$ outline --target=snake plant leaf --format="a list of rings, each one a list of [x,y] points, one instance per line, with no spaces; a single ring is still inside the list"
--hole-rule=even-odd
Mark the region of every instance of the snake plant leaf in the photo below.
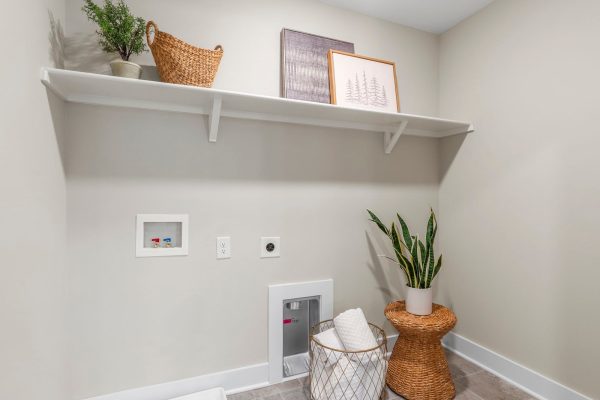
[[[389,235],[392,242],[392,244],[395,250],[401,253],[402,253],[402,250],[397,230],[395,223],[392,223],[392,225],[390,229],[390,235]]]
[[[428,262],[426,268],[426,276],[425,281],[426,283],[425,288],[429,288],[433,279],[433,275],[435,267],[434,266],[434,253],[433,246],[429,248]]]
[[[428,260],[429,264],[428,266],[427,287],[430,287],[434,277],[435,268],[434,263],[435,265],[434,245],[438,227],[436,217],[433,209],[430,209],[430,216],[427,229],[428,239],[427,248],[428,246]]]
[[[397,251],[395,251],[400,267],[403,271],[405,274],[408,283],[409,283],[410,286],[414,278],[411,270],[411,266],[409,260],[402,254]]]
[[[431,209],[431,213],[427,224],[426,237],[426,249],[428,255],[429,253],[429,248],[431,247],[433,239],[433,235],[434,219],[433,211]]]
[[[427,261],[428,253],[426,252],[426,248],[424,243],[420,240],[417,242],[419,243],[420,253],[421,260],[419,265],[421,272],[422,280],[421,278],[421,283],[420,287],[422,288],[426,288],[428,275],[428,265]]]
[[[431,213],[428,221],[426,235],[426,241],[432,239],[433,233],[435,216],[434,215],[433,210],[431,210]]]
[[[387,235],[390,236],[390,231],[373,212],[369,210],[367,210],[370,215],[371,219],[371,221],[376,223],[376,224],[379,228],[381,230]]]
[[[430,283],[433,281],[435,268],[434,266],[435,260],[434,241],[435,243],[435,234],[437,230],[437,227],[435,227],[429,251],[430,252],[429,259],[430,279],[429,277]]]
[[[408,283],[410,287],[416,287],[419,277],[418,272],[415,265],[414,260],[412,260],[412,256],[408,257],[401,253],[396,253],[397,257],[399,257],[406,266],[407,267]]]
[[[416,282],[418,283],[420,282],[422,277],[419,262],[418,236],[413,236],[412,238],[411,257],[414,269],[416,276]]]
[[[416,236],[412,236],[411,241],[412,245],[410,247],[410,253],[414,263],[418,263],[418,237]]]
[[[429,219],[427,222],[427,232],[425,236],[425,240],[426,242],[430,242],[433,236],[433,223],[434,219],[433,212],[432,210],[430,216],[429,214]]]
[[[432,279],[433,280],[436,276],[440,270],[441,269],[442,261],[442,255],[439,256],[437,263],[435,267],[434,273]]]
[[[410,234],[410,231],[407,225],[404,220],[403,220],[399,214],[397,214],[397,217],[399,221],[401,228],[404,241],[409,249],[412,251],[413,244],[412,242],[412,238]]]

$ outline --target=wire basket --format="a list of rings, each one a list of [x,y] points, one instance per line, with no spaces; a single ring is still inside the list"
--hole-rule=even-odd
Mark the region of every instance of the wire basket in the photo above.
[[[223,54],[223,46],[217,45],[214,50],[200,48],[189,44],[165,32],[159,31],[157,24],[153,21],[149,21],[146,26],[146,31],[147,41],[155,61],[160,78],[163,82],[190,85],[204,87],[211,87],[213,82]],[[153,38],[150,37],[153,32]]]
[[[316,324],[311,330],[309,354],[310,358],[309,372],[310,386],[310,400],[375,400],[384,398],[385,377],[387,366],[387,340],[384,330],[370,323],[368,324],[378,344],[376,347],[362,351],[349,351],[328,347],[320,343],[314,336],[320,333],[335,327],[332,319]]]

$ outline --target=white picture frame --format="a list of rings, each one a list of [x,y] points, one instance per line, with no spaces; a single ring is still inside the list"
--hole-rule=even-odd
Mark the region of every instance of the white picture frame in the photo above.
[[[345,107],[393,113],[400,112],[400,105],[397,86],[396,69],[394,62],[374,58],[330,49],[328,56],[331,103]]]
[[[137,214],[136,219],[136,257],[151,257],[174,256],[184,256],[188,255],[189,237],[189,218],[188,214]],[[162,224],[172,231],[173,227],[169,227],[170,224],[174,224],[178,230],[180,223],[180,237],[178,237],[173,247],[152,247],[148,246],[148,238],[146,237],[151,226],[148,224],[153,224],[157,225]]]

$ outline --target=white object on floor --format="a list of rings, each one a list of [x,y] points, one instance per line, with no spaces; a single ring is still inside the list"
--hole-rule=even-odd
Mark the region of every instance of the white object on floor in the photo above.
[[[308,353],[302,353],[284,357],[283,362],[284,371],[286,376],[289,377],[295,375],[302,374],[308,372],[309,368],[309,357]]]
[[[334,323],[337,334],[347,351],[358,351],[370,349],[376,347],[378,344],[368,324],[363,312],[360,308],[347,310],[334,318]]]
[[[338,335],[334,328],[330,328],[314,336],[314,339],[319,343],[324,346],[341,351],[346,350]],[[323,360],[331,364],[335,364],[342,353],[327,349],[323,349],[323,352],[327,355],[327,360]]]
[[[224,389],[221,387],[215,388],[178,397],[169,400],[227,400]]]

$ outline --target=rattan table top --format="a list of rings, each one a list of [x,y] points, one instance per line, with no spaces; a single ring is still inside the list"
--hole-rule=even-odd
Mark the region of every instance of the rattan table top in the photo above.
[[[385,313],[386,317],[401,334],[410,335],[443,336],[456,325],[457,319],[455,315],[450,309],[438,304],[433,304],[433,309],[432,314],[425,316],[420,316],[414,315],[406,311],[404,300],[390,303],[386,308]]]

